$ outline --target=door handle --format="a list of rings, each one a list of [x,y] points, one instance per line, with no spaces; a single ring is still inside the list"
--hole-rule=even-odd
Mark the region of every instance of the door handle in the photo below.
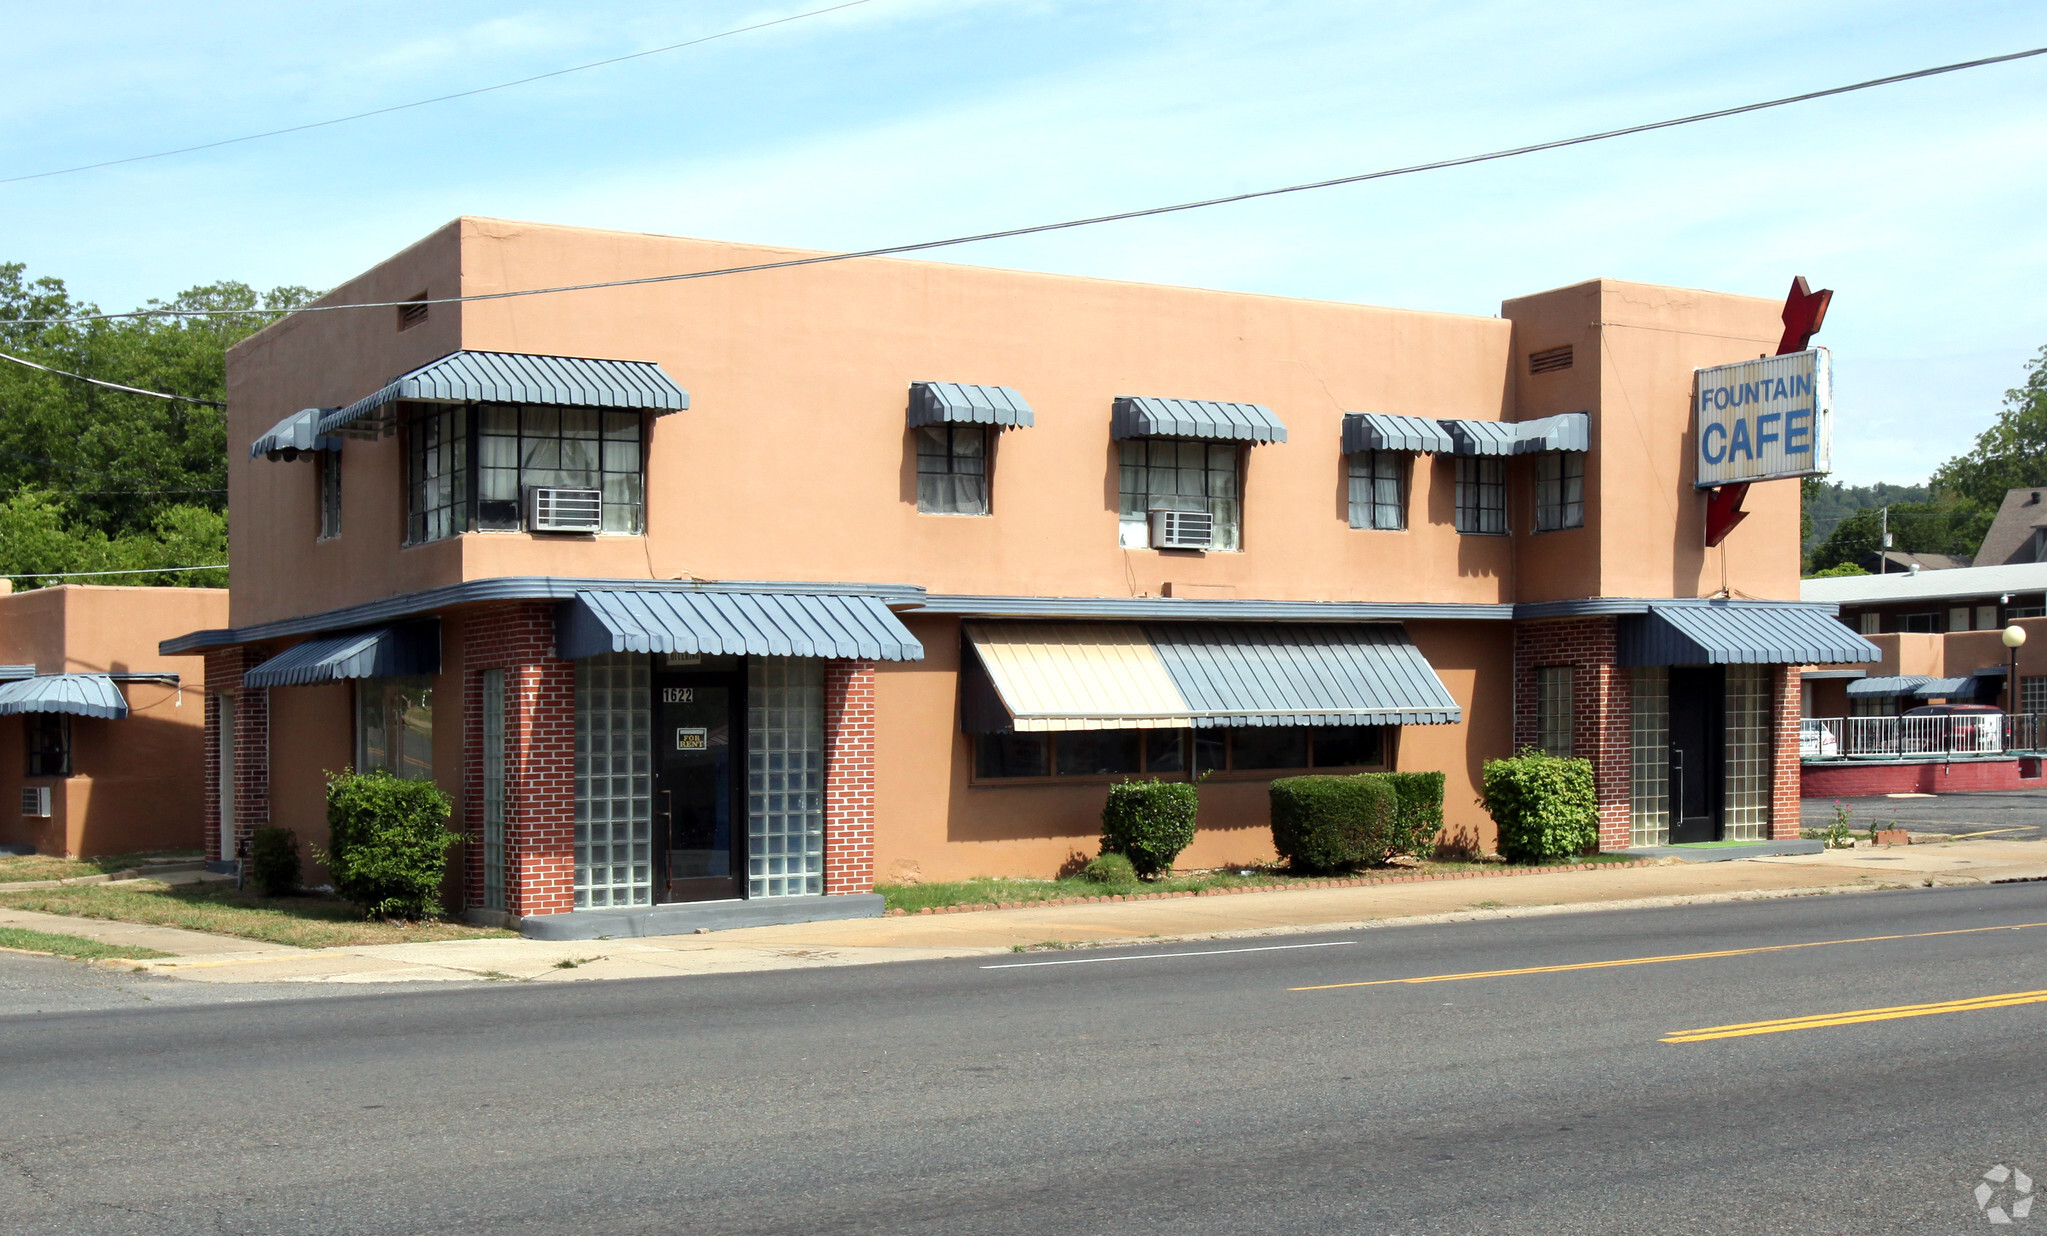
[[[662,817],[672,827],[673,822],[672,803],[672,791],[664,790],[659,792],[663,801]]]

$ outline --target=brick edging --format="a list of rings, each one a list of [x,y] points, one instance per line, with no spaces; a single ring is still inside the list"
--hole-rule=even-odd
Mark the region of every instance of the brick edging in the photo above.
[[[973,903],[940,907],[927,907],[914,912],[919,915],[1157,900],[1162,899],[1299,891],[1330,888],[1361,887],[1437,881],[1499,878],[1591,870],[1623,870],[1656,865],[1660,860],[1640,859],[1621,863],[1591,863],[1457,872],[1417,873],[1395,876],[1332,878],[1309,880],[1291,883],[1202,890],[1186,890],[996,903]],[[885,916],[910,916],[912,912],[902,909],[889,909]]]

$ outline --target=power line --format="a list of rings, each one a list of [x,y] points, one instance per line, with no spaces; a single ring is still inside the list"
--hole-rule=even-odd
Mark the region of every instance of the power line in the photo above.
[[[871,2],[867,0],[850,0],[836,5],[729,30],[678,43],[583,64],[491,85],[334,118],[174,149],[34,173],[0,178],[0,185],[64,175],[212,149],[331,126],[493,92],[561,76],[653,56],[846,9]]]
[[[49,572],[32,572],[0,576],[8,580],[143,574],[190,572],[227,569],[228,563],[199,566],[169,567],[95,571]]]
[[[127,393],[133,393],[173,401],[177,401],[224,409],[225,403],[150,390],[101,380],[57,369],[0,351],[0,359],[43,372],[87,383],[95,386]]]

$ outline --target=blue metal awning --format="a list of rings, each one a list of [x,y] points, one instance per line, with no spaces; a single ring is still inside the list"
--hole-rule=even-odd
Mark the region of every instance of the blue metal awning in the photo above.
[[[1144,629],[1171,679],[1184,697],[1195,727],[1455,724],[1462,710],[1406,632],[1397,624],[1294,624],[1148,623]]]
[[[1866,663],[1880,660],[1880,650],[1821,608],[1786,602],[1703,602],[1651,603],[1647,613],[1617,617],[1617,663],[1622,666],[1658,666],[1724,664],[1774,664],[1805,665]]]
[[[1852,698],[1892,698],[1916,696],[1918,689],[1932,680],[1926,676],[1876,676],[1849,683],[1845,693]]]
[[[658,591],[624,589],[583,591],[557,609],[557,656],[572,659],[612,652],[684,653],[904,661],[922,660],[924,648],[880,598],[869,595]]]
[[[1456,443],[1437,421],[1424,417],[1383,414],[1345,413],[1342,427],[1342,453],[1347,455],[1374,450],[1403,451],[1421,453],[1454,453]]]
[[[1509,456],[1548,451],[1586,452],[1590,447],[1589,414],[1580,411],[1523,422],[1510,422],[1446,419],[1438,422],[1455,443],[1453,454],[1476,456]]]
[[[242,685],[251,688],[303,685],[354,679],[434,674],[440,671],[440,641],[438,620],[375,628],[309,639],[245,672]]]
[[[1939,699],[1948,700],[1965,697],[1972,700],[1979,694],[1979,680],[1974,677],[1957,677],[1953,678],[1934,678],[1922,683],[1913,693],[1917,698],[1926,700]]]
[[[125,719],[129,714],[129,709],[119,689],[109,676],[102,674],[73,674],[36,675],[0,685],[0,716],[40,713],[64,714],[109,719]]]
[[[587,408],[652,411],[657,415],[689,408],[688,394],[654,362],[646,362],[460,350],[403,375],[372,394],[322,416],[317,427],[320,434],[373,435],[391,414],[390,407],[399,401],[442,403],[518,403]]]
[[[341,449],[341,438],[321,435],[318,426],[321,418],[335,409],[307,408],[286,417],[271,429],[254,440],[250,448],[250,459],[268,456],[272,460],[293,461],[302,453]]]
[[[1112,439],[1119,440],[1148,437],[1181,437],[1225,441],[1286,442],[1288,433],[1271,409],[1262,405],[1172,398],[1121,396],[1114,400],[1112,416]]]
[[[954,423],[987,424],[1003,428],[1030,427],[1035,423],[1033,411],[1020,393],[1009,387],[940,382],[912,382],[907,423],[912,428],[933,424]]]

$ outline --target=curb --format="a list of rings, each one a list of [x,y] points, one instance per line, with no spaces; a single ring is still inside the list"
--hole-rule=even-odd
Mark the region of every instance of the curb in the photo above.
[[[1658,860],[1645,859],[1621,863],[1587,863],[1520,868],[1491,871],[1481,870],[1368,877],[1329,878],[1278,884],[1202,890],[1190,890],[990,903],[974,903],[918,909],[914,915],[925,915],[1147,901],[1183,898],[1293,892],[1335,888],[1367,887],[1438,881],[1505,878],[1579,871],[1634,869],[1658,865]],[[884,917],[913,916],[911,911],[899,908],[886,910]]]

